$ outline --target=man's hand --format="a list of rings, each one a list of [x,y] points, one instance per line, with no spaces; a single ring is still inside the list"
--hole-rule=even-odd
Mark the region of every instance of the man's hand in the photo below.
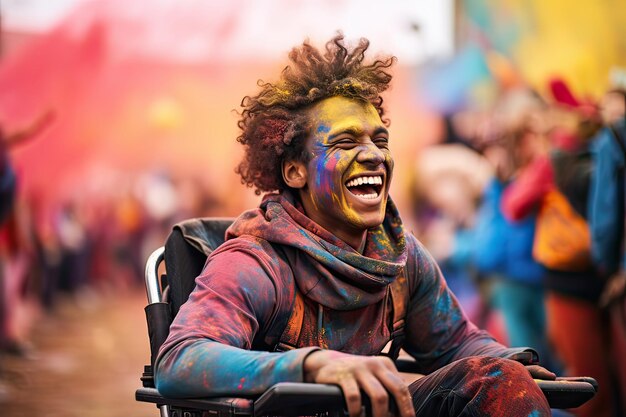
[[[526,368],[534,379],[549,380],[555,380],[557,375],[540,366],[538,365],[526,365]]]
[[[365,392],[371,401],[373,417],[389,417],[389,394],[395,399],[400,417],[414,417],[415,413],[410,393],[407,385],[397,370],[392,360],[386,357],[375,357],[352,355],[330,350],[322,350],[311,353],[304,362],[304,378],[306,382],[333,384],[337,385],[342,389],[350,417],[360,417],[362,403],[361,390]]]

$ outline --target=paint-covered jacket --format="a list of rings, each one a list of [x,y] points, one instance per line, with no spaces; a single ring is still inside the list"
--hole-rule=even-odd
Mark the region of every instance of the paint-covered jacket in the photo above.
[[[390,339],[391,311],[389,284],[402,273],[407,277],[410,295],[407,310],[404,349],[415,358],[422,373],[429,373],[459,358],[476,355],[506,357],[525,349],[507,349],[469,321],[447,286],[434,260],[412,235],[406,234],[394,205],[389,200],[384,224],[368,231],[365,247],[361,254],[307,217],[289,194],[273,194],[266,197],[259,208],[243,213],[227,231],[227,241],[211,254],[187,303],[182,306],[171,327],[170,333],[159,353],[156,366],[156,386],[162,395],[174,397],[198,397],[210,395],[244,395],[261,393],[277,382],[303,380],[303,363],[307,355],[317,349],[322,348],[363,355],[378,355]],[[266,352],[276,338],[271,333],[278,305],[288,299],[293,299],[296,289],[305,297],[305,315],[297,348],[286,352]]]

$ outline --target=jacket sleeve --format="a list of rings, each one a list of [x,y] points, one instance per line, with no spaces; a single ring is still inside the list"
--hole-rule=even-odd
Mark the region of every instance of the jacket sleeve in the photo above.
[[[520,352],[531,352],[533,358],[537,357],[536,352],[529,348],[507,348],[496,341],[486,332],[478,329],[466,316],[456,298],[449,289],[437,265],[429,253],[411,236],[414,243],[408,247],[411,253],[407,270],[411,295],[407,312],[405,349],[416,361],[422,373],[429,373],[456,360],[466,357],[479,355],[508,358]]]
[[[553,173],[549,156],[537,158],[524,168],[517,178],[505,188],[502,198],[502,211],[506,218],[511,221],[518,221],[525,218],[540,207],[543,198],[553,185]]]
[[[160,393],[167,397],[199,397],[221,395],[248,395],[261,393],[275,383],[283,381],[299,382],[303,380],[302,366],[306,356],[317,348],[297,349],[284,353],[250,351],[255,337],[270,322],[276,301],[276,290],[271,275],[277,272],[270,259],[265,259],[258,253],[231,246],[226,249],[220,249],[211,256],[202,273],[196,280],[196,286],[187,303],[183,305],[171,326],[168,338],[161,348],[156,361],[156,386]]]
[[[603,129],[593,144],[591,149],[593,157],[594,167],[591,177],[590,191],[588,203],[588,217],[592,244],[591,248],[593,260],[599,271],[604,274],[611,274],[617,271],[619,264],[619,250],[622,234],[620,205],[617,199],[621,198],[618,188],[619,184],[617,177],[619,165],[623,164],[622,153],[608,129]]]

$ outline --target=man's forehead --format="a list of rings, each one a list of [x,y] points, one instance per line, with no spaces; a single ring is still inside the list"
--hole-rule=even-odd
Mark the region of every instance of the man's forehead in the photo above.
[[[321,129],[320,133],[327,133],[330,129],[334,130],[341,127],[348,127],[362,122],[363,117],[370,123],[383,125],[380,117],[375,107],[367,101],[359,99],[340,96],[334,96],[315,103],[308,113],[311,123],[315,126],[317,130]]]

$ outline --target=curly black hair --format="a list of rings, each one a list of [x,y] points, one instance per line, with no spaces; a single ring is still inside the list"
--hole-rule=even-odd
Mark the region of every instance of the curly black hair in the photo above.
[[[282,161],[296,160],[307,162],[308,157],[304,147],[309,128],[309,122],[303,110],[323,99],[335,96],[342,96],[370,102],[376,109],[386,126],[390,122],[384,118],[383,98],[379,94],[388,89],[392,76],[386,71],[397,59],[391,55],[365,64],[365,53],[369,46],[369,41],[362,37],[353,49],[345,45],[343,34],[339,33],[326,43],[324,52],[317,49],[306,40],[300,47],[293,48],[289,54],[291,65],[285,66],[277,83],[266,83],[261,80],[257,83],[261,90],[256,96],[245,96],[240,104],[243,109],[238,125],[242,132],[236,140],[245,146],[245,156],[235,171],[242,177],[242,183],[255,188],[255,194],[288,188],[282,177]]]

